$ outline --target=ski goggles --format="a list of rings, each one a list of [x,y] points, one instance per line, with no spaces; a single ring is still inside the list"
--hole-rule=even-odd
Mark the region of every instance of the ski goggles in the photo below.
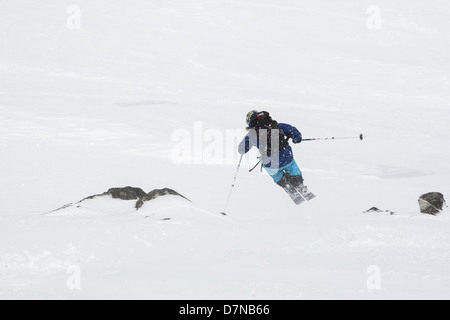
[[[247,125],[250,126],[252,119],[253,121],[253,116],[258,113],[257,111],[253,110],[254,111],[250,111],[247,115],[246,120]]]

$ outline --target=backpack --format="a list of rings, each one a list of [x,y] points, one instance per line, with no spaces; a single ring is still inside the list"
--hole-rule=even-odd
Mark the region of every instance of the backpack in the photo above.
[[[254,129],[256,131],[257,137],[259,144],[259,148],[262,154],[271,157],[272,153],[272,130],[278,130],[278,145],[279,147],[277,151],[280,151],[290,145],[283,131],[279,126],[277,121],[273,120],[268,112],[262,111],[254,115],[250,123],[250,129]],[[260,139],[260,133],[265,132],[261,130],[266,130],[267,134],[266,138]]]

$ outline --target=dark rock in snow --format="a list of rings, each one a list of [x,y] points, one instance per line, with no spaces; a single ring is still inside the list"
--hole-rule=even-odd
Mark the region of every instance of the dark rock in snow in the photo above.
[[[418,200],[420,208],[421,213],[427,214],[434,215],[438,214],[443,208],[443,206],[445,202],[443,194],[438,192],[433,192],[422,195]]]
[[[189,201],[191,201],[190,200],[184,197],[184,196],[173,190],[168,188],[163,188],[165,189],[156,189],[145,195],[138,200],[135,207],[137,210],[141,208],[144,204],[145,202],[153,200],[161,196],[172,195],[179,196]]]
[[[372,207],[372,208],[365,211],[364,212],[364,213],[373,212],[379,212],[383,211],[381,210],[376,207]]]
[[[95,198],[98,197],[110,195],[115,199],[128,200],[136,200],[146,195],[145,191],[139,188],[131,187],[127,186],[129,187],[119,188],[112,188],[108,190],[108,191],[101,194],[98,194],[87,197],[76,203],[80,203],[86,200],[90,200]]]
[[[189,201],[191,201],[177,192],[169,188],[159,189],[154,190],[149,193],[147,193],[140,188],[130,187],[129,186],[122,188],[112,188],[105,192],[101,194],[93,195],[85,198],[75,203],[68,204],[60,208],[53,211],[52,212],[63,210],[76,205],[77,209],[81,207],[80,204],[87,200],[91,200],[97,198],[97,197],[110,196],[115,199],[128,200],[137,200],[135,208],[138,209],[142,207],[146,201],[150,201],[157,198],[161,196],[170,195],[174,195],[179,196]]]
[[[146,194],[143,190],[139,188],[130,187],[127,187],[123,188],[113,188],[109,189],[107,193],[113,195],[111,196],[115,199],[130,200],[136,200],[141,198],[145,196]]]
[[[377,207],[373,207],[363,212],[366,213],[374,212],[381,213],[387,213],[394,216],[395,212],[388,210],[383,210],[377,208]]]

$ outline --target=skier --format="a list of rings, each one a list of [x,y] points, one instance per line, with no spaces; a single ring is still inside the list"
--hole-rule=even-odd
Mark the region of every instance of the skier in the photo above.
[[[300,204],[305,200],[310,200],[315,197],[307,188],[303,183],[304,181],[302,173],[294,159],[292,148],[289,145],[289,138],[295,144],[302,143],[302,135],[297,128],[288,124],[278,122],[272,119],[268,112],[252,110],[248,113],[246,118],[248,134],[244,138],[240,144],[238,150],[239,154],[245,154],[253,147],[257,147],[261,154],[261,160],[264,168],[277,184],[285,190],[296,204]]]

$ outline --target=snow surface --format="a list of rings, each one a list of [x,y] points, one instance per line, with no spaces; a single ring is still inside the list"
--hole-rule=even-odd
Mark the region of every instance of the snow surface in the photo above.
[[[417,200],[421,194],[437,190],[450,197],[449,125],[450,115],[450,35],[449,4],[447,0],[308,1],[280,0],[221,0],[113,1],[7,0],[0,3],[0,299],[116,299],[450,299],[450,221],[448,208],[438,217],[420,215]],[[175,164],[172,155],[177,144],[172,135],[181,128],[193,133],[200,122],[204,131],[243,130],[246,112],[253,109],[268,109],[278,121],[296,125],[306,137],[355,136],[364,131],[367,140],[343,140],[301,143],[293,148],[308,185],[319,197],[298,207],[267,176],[247,171],[257,161],[248,157],[239,174],[226,217],[220,215],[236,169],[237,154],[232,163],[215,164],[197,163]],[[169,186],[192,200],[193,204],[168,196],[136,212],[133,202],[102,198],[86,203],[84,208],[49,213],[63,205],[106,190],[130,185],[147,190]],[[81,10],[80,30],[67,28],[74,11],[73,4]],[[370,24],[374,3],[381,12],[381,30]],[[362,213],[374,206],[397,214]]]

